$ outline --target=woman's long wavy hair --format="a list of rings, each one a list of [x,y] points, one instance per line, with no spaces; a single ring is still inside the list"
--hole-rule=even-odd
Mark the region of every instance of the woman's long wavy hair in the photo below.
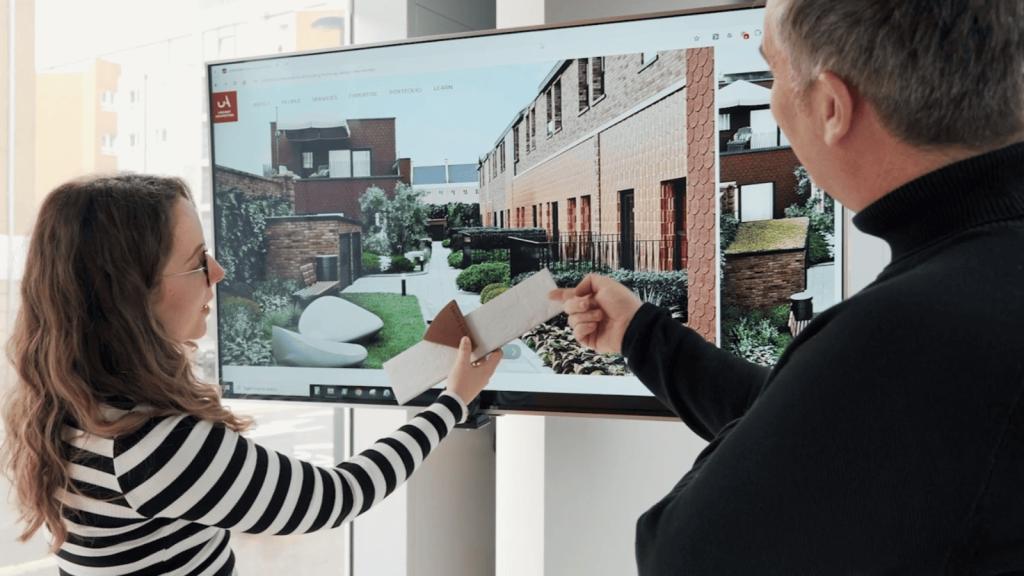
[[[110,439],[132,432],[153,416],[187,413],[241,432],[251,425],[250,419],[236,416],[221,404],[218,387],[198,381],[188,357],[196,345],[173,340],[158,322],[151,306],[161,289],[160,272],[172,249],[175,206],[182,199],[192,202],[188,187],[181,179],[133,174],[119,174],[74,180],[55,189],[43,202],[32,234],[21,289],[21,306],[7,352],[18,377],[3,406],[7,438],[0,452],[1,467],[15,486],[21,519],[27,525],[18,540],[27,541],[45,524],[53,535],[52,548],[56,551],[69,535],[62,518],[62,492],[76,490],[71,484],[62,442],[63,427],[70,423],[86,433]],[[105,419],[103,405],[117,398],[149,409],[129,412],[112,421]]]

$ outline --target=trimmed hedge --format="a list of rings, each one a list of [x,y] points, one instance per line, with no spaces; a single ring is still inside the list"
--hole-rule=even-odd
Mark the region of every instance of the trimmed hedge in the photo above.
[[[469,292],[479,292],[488,285],[496,283],[509,282],[509,264],[496,262],[487,263],[472,265],[461,273],[456,279],[456,283],[459,289]]]
[[[508,283],[502,282],[488,285],[480,291],[480,300],[481,304],[485,304],[508,290],[509,290],[510,286]]]
[[[364,273],[373,273],[380,272],[381,262],[380,257],[376,254],[368,252],[364,252],[362,256],[362,269]]]
[[[475,249],[471,251],[471,264],[477,264],[489,262],[509,262],[509,250],[504,250],[500,249],[494,250],[477,250]],[[463,259],[463,251],[454,252],[448,256],[448,262],[451,267],[456,268],[463,268],[467,266]]]
[[[415,264],[403,255],[392,255],[389,272],[409,272],[414,270]]]
[[[619,282],[637,293],[644,301],[668,308],[676,306],[685,311],[687,307],[688,291],[688,279],[686,271],[652,272],[621,270],[610,271],[606,268],[591,270],[586,267],[575,269],[557,269],[552,266],[552,276],[557,286],[561,288],[577,286],[588,273],[592,271],[609,277]],[[532,272],[517,275],[512,284],[517,284],[536,273]]]
[[[463,235],[469,235],[472,239],[472,248],[481,250],[508,249],[511,245],[509,238],[515,237],[540,242],[547,242],[547,231],[543,228],[509,228],[487,227],[465,227],[449,229],[448,235],[451,240],[450,247],[453,251],[463,249]]]

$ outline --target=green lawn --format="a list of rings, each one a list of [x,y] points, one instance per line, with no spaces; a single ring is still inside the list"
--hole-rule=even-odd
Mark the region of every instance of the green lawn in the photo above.
[[[379,369],[386,360],[390,359],[421,341],[427,328],[416,296],[404,296],[388,293],[341,293],[341,297],[380,317],[384,324],[375,342],[367,346],[368,356],[364,368]]]

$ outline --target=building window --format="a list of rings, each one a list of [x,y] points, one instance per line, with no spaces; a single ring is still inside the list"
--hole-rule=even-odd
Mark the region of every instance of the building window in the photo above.
[[[129,91],[129,102],[132,106],[138,102],[139,98],[138,90],[133,89]]]
[[[561,83],[561,79],[555,82],[553,89],[554,91],[554,108],[553,113],[554,131],[556,132],[562,129],[562,117],[561,112],[562,104]]]
[[[468,190],[466,189],[463,190],[464,195],[468,195]]]
[[[766,220],[771,220],[773,216],[774,192],[774,182],[742,185],[739,192],[739,221],[744,222]]]
[[[586,195],[580,197],[580,232],[589,232],[591,229],[591,199],[590,195]]]
[[[588,73],[589,59],[585,58],[578,59],[578,89],[579,111],[582,112],[589,107],[589,82]]]
[[[513,155],[514,157],[513,162],[519,162],[519,138],[520,136],[519,131],[519,127],[517,124],[513,129]]]
[[[533,205],[532,207],[533,225],[534,228],[538,227],[538,214],[537,205]]]
[[[731,115],[727,113],[721,114],[721,112],[718,116],[718,130],[731,130]]]
[[[353,161],[353,177],[367,177],[371,176],[371,156],[369,150],[357,150],[352,151]]]
[[[116,142],[116,134],[103,134],[101,142],[101,153],[108,155],[113,155]]]
[[[113,109],[115,105],[116,93],[112,91],[101,91],[101,108],[108,111]]]
[[[502,173],[505,172],[506,167],[505,150],[505,143],[503,140],[499,147],[500,161],[500,170]]]
[[[554,130],[553,115],[553,87],[546,90],[546,118],[547,134],[549,137],[553,135]]]
[[[303,160],[303,168],[309,169],[313,167],[313,152],[303,152],[302,156]]]
[[[604,57],[596,57],[591,60],[591,90],[592,102],[594,103],[604,95]]]
[[[531,107],[530,120],[529,137],[529,141],[530,148],[535,149],[536,147],[536,114],[535,105],[532,105]]]
[[[138,134],[133,133],[129,135],[129,147],[134,148],[138,146],[140,142],[140,138],[139,138]]]

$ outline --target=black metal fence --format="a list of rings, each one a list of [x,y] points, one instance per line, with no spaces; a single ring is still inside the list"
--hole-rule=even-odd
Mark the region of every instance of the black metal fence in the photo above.
[[[557,263],[563,268],[592,270],[603,267],[613,270],[622,269],[645,271],[662,271],[679,270],[686,267],[685,243],[679,237],[657,240],[641,239],[635,235],[631,241],[624,243],[620,235],[598,235],[577,233],[560,235],[544,242],[515,238],[510,239],[510,273],[513,278],[521,273],[539,270]]]

